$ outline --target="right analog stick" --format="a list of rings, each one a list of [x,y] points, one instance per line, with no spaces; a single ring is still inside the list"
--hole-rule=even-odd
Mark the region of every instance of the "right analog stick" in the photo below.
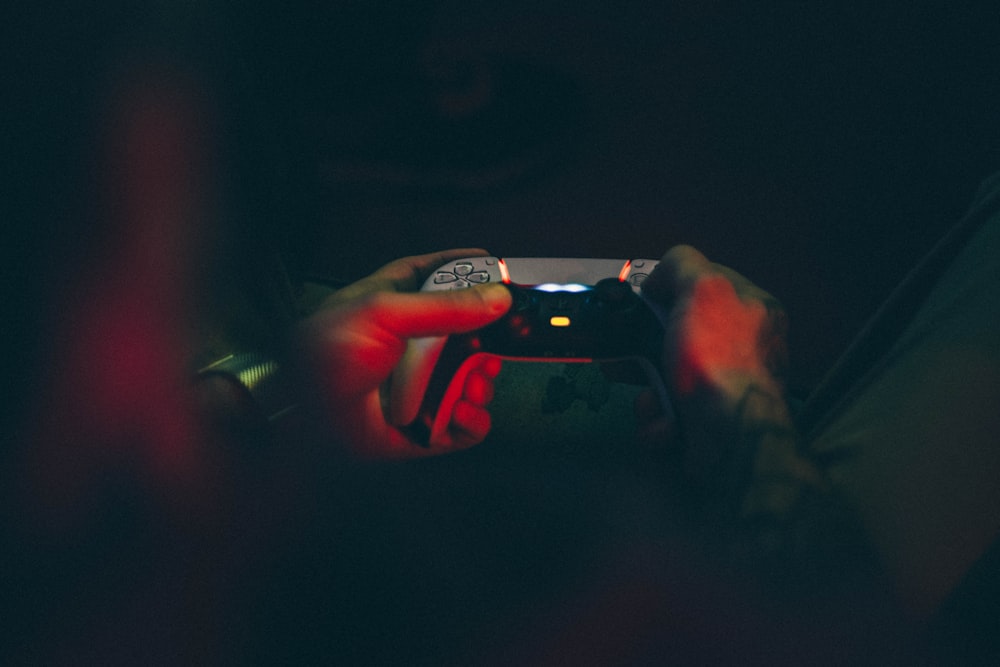
[[[638,300],[630,284],[615,278],[605,278],[596,283],[594,287],[594,300],[600,305],[614,311],[624,311],[631,307]]]

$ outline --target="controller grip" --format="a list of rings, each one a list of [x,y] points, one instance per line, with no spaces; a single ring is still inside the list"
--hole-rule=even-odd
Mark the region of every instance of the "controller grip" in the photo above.
[[[415,418],[399,428],[416,444],[427,449],[433,443],[441,441],[450,422],[455,403],[461,399],[468,374],[477,367],[483,357],[492,354],[481,350],[481,343],[473,333],[450,338],[440,351],[440,355],[428,381]],[[614,360],[634,362],[644,375],[650,388],[657,396],[668,421],[673,422],[676,418],[663,377],[653,356],[636,356]]]
[[[470,372],[478,366],[482,357],[490,354],[482,351],[480,341],[473,333],[449,337],[436,356],[436,362],[428,378],[414,419],[399,427],[408,437],[421,447],[428,447],[433,443],[441,441],[450,422],[455,403],[461,399],[466,380]],[[410,395],[416,395],[415,387],[410,387]]]

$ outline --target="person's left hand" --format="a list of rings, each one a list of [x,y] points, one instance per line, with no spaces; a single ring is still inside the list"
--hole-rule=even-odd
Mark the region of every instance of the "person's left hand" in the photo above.
[[[471,446],[484,439],[490,428],[490,416],[485,408],[492,398],[493,380],[500,371],[500,358],[482,356],[479,365],[466,377],[462,398],[456,404],[443,442],[432,442],[430,448],[419,447],[385,419],[380,389],[402,358],[409,338],[450,335],[475,330],[501,317],[511,306],[510,292],[497,283],[463,290],[417,293],[429,273],[449,260],[489,254],[482,249],[458,249],[396,260],[371,275],[331,295],[316,312],[301,323],[297,332],[298,363],[313,381],[317,402],[327,425],[352,454],[364,459],[401,458],[440,453]]]

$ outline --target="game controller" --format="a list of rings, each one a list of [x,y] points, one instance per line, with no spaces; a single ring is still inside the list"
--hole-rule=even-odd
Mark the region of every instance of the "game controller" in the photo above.
[[[460,398],[466,377],[481,354],[495,355],[508,360],[548,362],[603,362],[633,360],[641,366],[669,412],[669,404],[659,368],[662,351],[663,323],[657,309],[641,297],[641,284],[659,262],[646,259],[621,260],[599,259],[473,257],[454,260],[436,269],[426,280],[421,291],[462,289],[493,282],[504,284],[512,295],[512,308],[495,323],[466,334],[412,340],[388,387],[387,419],[423,447],[440,440],[448,425],[454,403]]]

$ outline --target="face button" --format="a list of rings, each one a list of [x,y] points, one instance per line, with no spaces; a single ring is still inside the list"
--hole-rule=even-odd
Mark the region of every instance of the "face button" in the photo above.
[[[486,283],[490,281],[490,277],[488,273],[484,271],[479,271],[468,274],[465,279],[472,283],[481,284]]]

